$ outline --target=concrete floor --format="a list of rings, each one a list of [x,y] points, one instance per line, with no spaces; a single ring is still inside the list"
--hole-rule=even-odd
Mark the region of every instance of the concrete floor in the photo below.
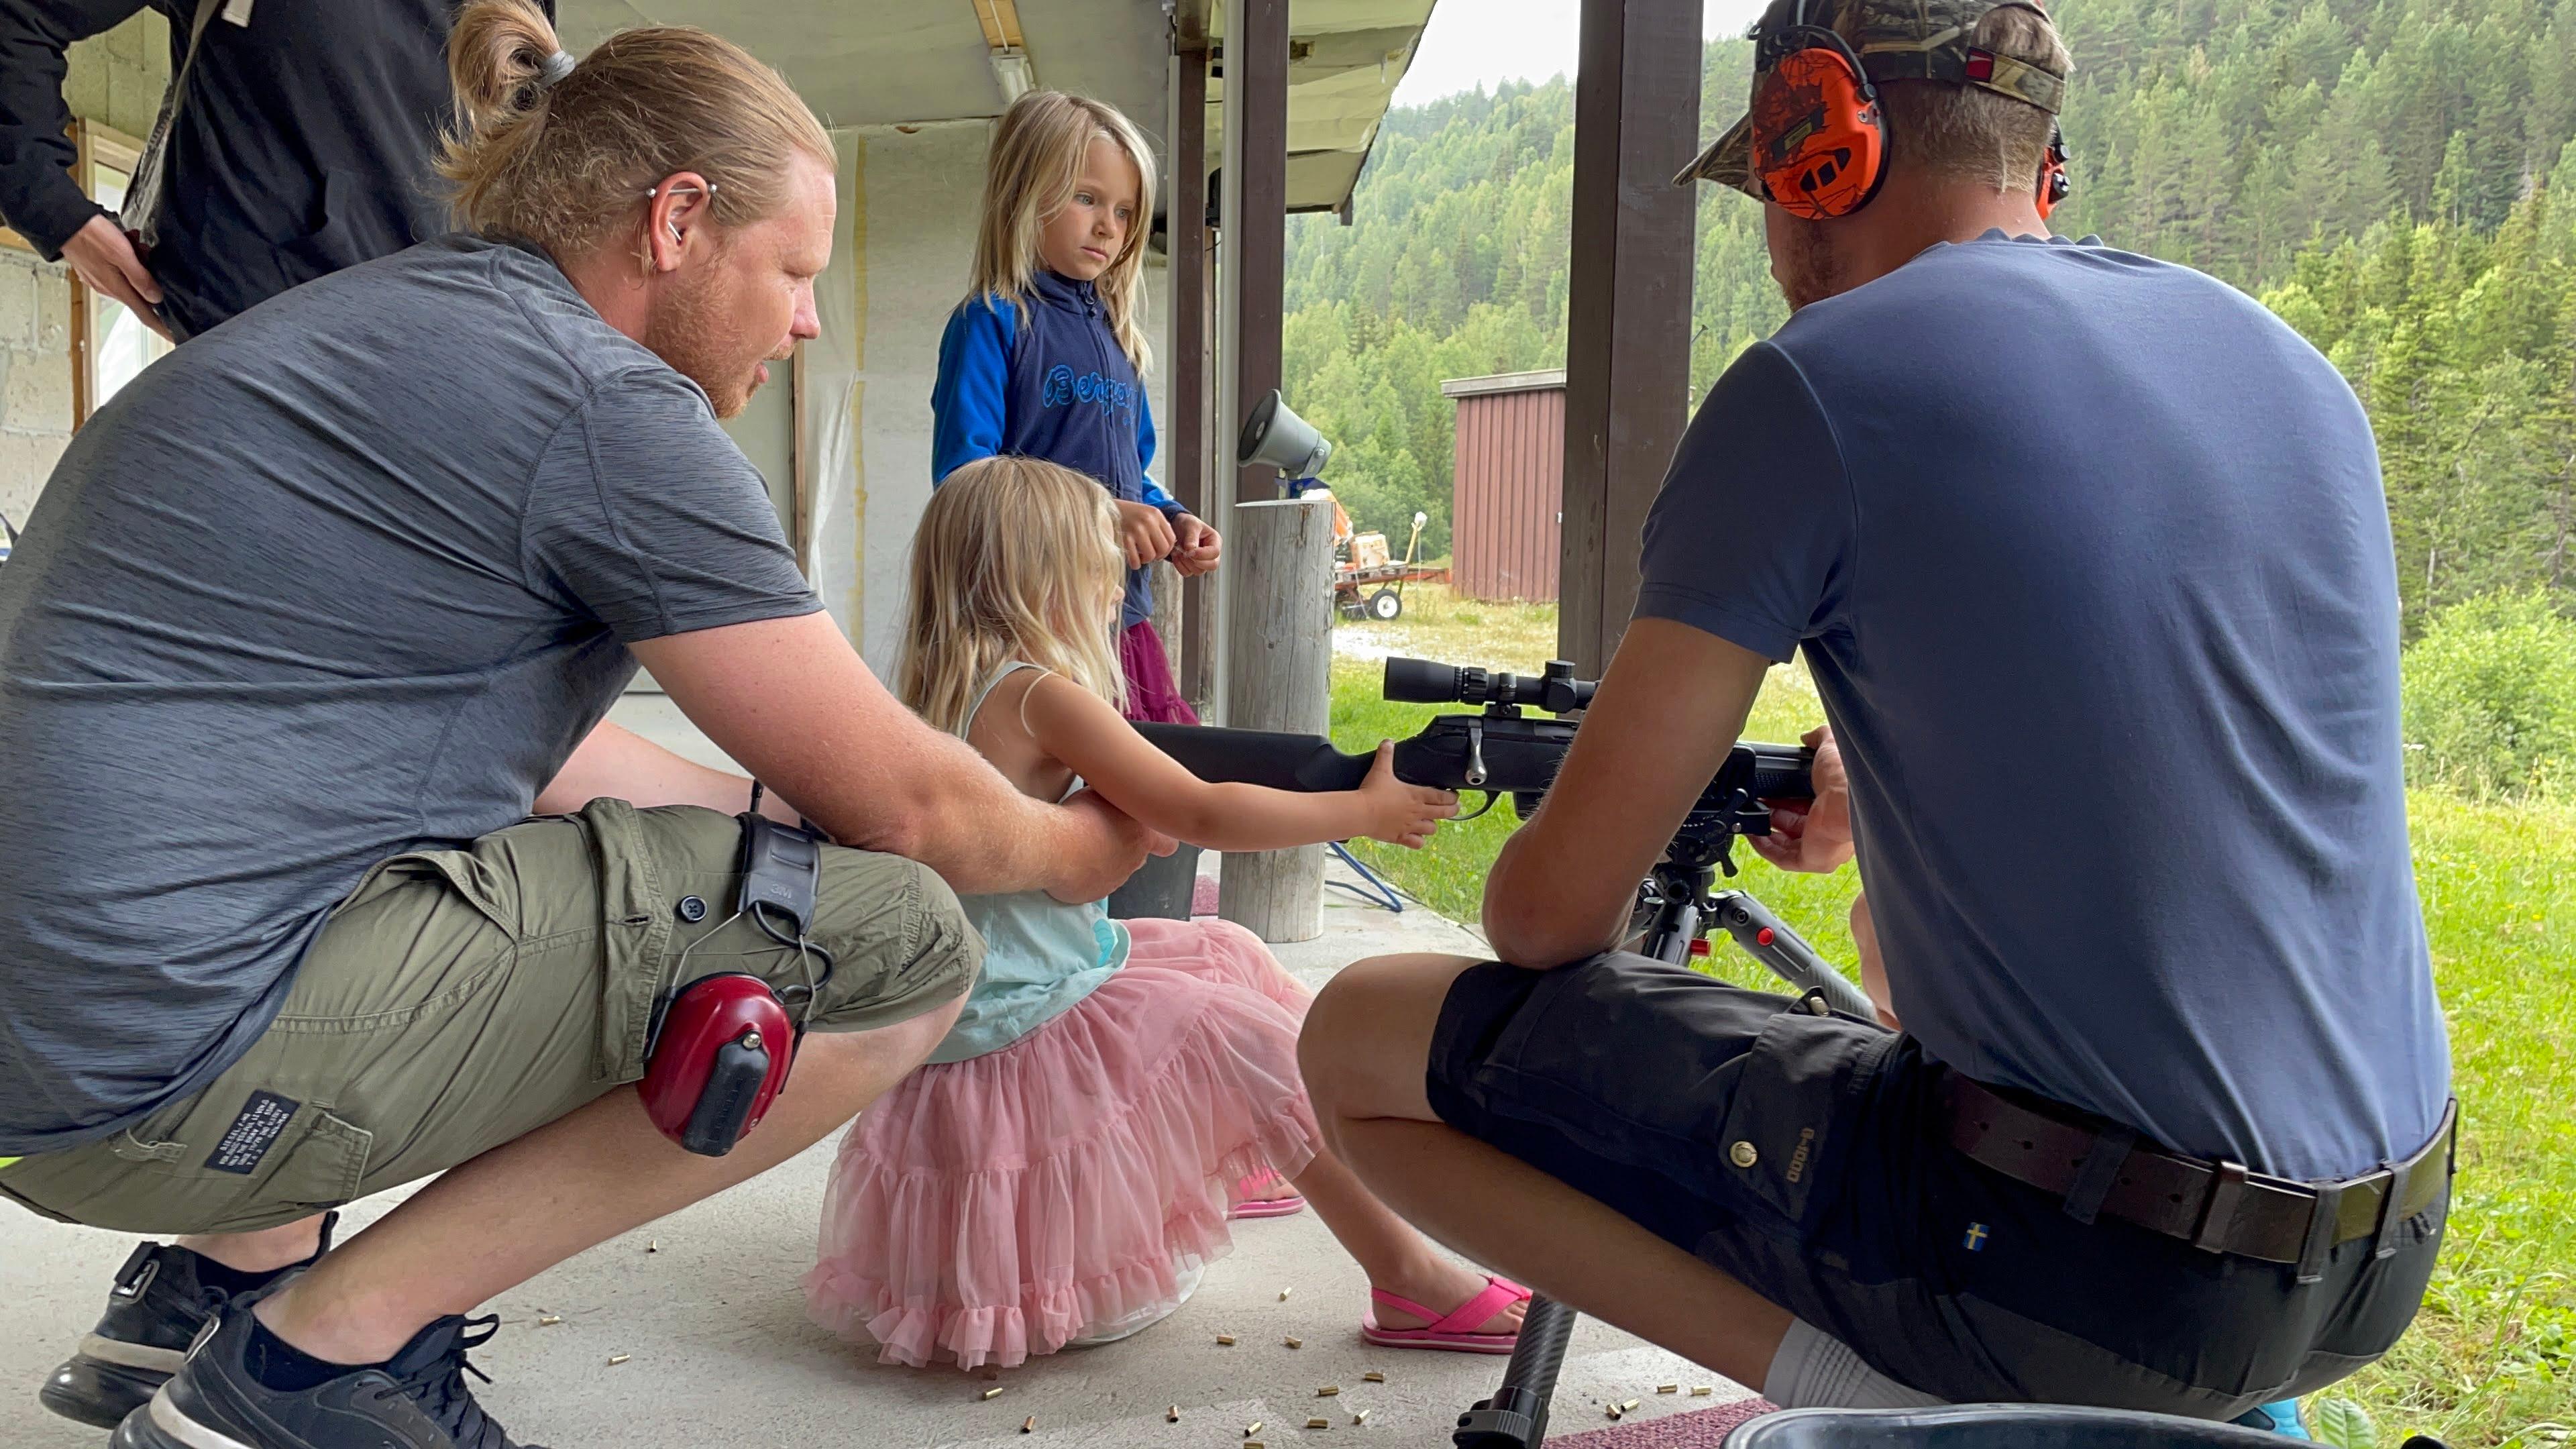
[[[1199,1294],[1167,1321],[1121,1344],[1051,1356],[1001,1374],[993,1401],[981,1376],[882,1366],[806,1321],[796,1279],[812,1261],[816,1212],[833,1149],[827,1141],[760,1179],[577,1257],[490,1305],[504,1326],[477,1362],[496,1381],[477,1393],[518,1439],[568,1449],[620,1446],[1010,1446],[1025,1449],[1240,1445],[1255,1420],[1266,1444],[1444,1446],[1453,1415],[1492,1387],[1499,1358],[1371,1349],[1357,1336],[1366,1283],[1311,1214],[1239,1224],[1235,1252],[1210,1268]],[[43,1412],[32,1390],[93,1322],[131,1239],[0,1210],[0,1295],[11,1321],[0,1329],[0,1445],[12,1449],[94,1449],[105,1436]],[[1600,1425],[1604,1401],[1644,1400],[1633,1419],[1709,1406],[1747,1391],[1594,1321],[1580,1328],[1558,1394],[1557,1424],[1565,1434]],[[1311,985],[1362,955],[1398,950],[1478,950],[1473,935],[1417,906],[1397,917],[1330,890],[1322,938],[1278,949],[1284,964]],[[618,720],[701,759],[721,760],[658,696],[635,696],[619,707]],[[348,1228],[361,1228],[400,1201],[396,1192],[350,1207]],[[1655,1395],[1658,1384],[1714,1385],[1713,1398]],[[1305,1430],[1309,1416],[1329,1418],[1331,1429]],[[1384,1385],[1362,1382],[1370,1368],[1388,1375]]]

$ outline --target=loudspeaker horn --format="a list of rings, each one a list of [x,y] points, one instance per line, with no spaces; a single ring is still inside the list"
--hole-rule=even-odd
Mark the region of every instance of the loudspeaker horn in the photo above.
[[[1238,441],[1238,466],[1266,465],[1277,468],[1286,480],[1313,478],[1324,469],[1334,446],[1285,404],[1278,390],[1272,389],[1261,400],[1246,420]]]

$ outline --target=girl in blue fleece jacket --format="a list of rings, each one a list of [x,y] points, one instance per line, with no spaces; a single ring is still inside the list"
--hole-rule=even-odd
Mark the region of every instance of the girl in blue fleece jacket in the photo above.
[[[1128,574],[1121,614],[1120,657],[1132,719],[1196,724],[1197,718],[1177,689],[1164,646],[1151,624],[1150,563],[1167,557],[1184,577],[1214,570],[1222,548],[1218,533],[1165,494],[1147,474],[1156,439],[1143,384],[1151,353],[1144,334],[1144,242],[1153,203],[1151,152],[1131,121],[1106,104],[1053,91],[1031,91],[1014,103],[998,125],[991,145],[970,293],[946,325],[934,390],[934,485],[964,463],[1001,453],[1055,462],[1099,481],[1115,499]]]

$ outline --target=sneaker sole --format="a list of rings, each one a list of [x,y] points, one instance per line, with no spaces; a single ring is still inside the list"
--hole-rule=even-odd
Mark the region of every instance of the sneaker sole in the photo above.
[[[189,1419],[175,1407],[166,1393],[157,1393],[147,1405],[132,1412],[121,1423],[110,1441],[111,1449],[260,1449]]]
[[[96,1428],[114,1430],[134,1410],[145,1405],[185,1358],[182,1352],[97,1340],[94,1334],[74,1357],[56,1368],[38,1391],[41,1404],[55,1414]],[[92,1351],[101,1346],[110,1349],[106,1354]]]

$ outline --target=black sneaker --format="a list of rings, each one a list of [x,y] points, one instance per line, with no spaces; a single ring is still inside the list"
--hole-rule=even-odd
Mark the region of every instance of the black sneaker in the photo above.
[[[117,1275],[104,1314],[70,1359],[53,1370],[39,1392],[40,1401],[54,1413],[104,1429],[113,1429],[177,1371],[189,1347],[216,1309],[236,1295],[202,1280],[199,1268],[208,1261],[182,1247],[148,1242],[138,1245]],[[326,1214],[315,1256],[270,1275],[250,1296],[278,1286],[328,1251],[338,1214]]]
[[[453,1314],[430,1323],[385,1365],[356,1369],[308,1390],[289,1392],[270,1389],[255,1379],[245,1360],[253,1323],[247,1306],[223,1307],[178,1373],[116,1429],[110,1449],[542,1449],[515,1444],[475,1401],[462,1376],[474,1371],[465,1354],[489,1340],[498,1323],[497,1316],[470,1320]]]

